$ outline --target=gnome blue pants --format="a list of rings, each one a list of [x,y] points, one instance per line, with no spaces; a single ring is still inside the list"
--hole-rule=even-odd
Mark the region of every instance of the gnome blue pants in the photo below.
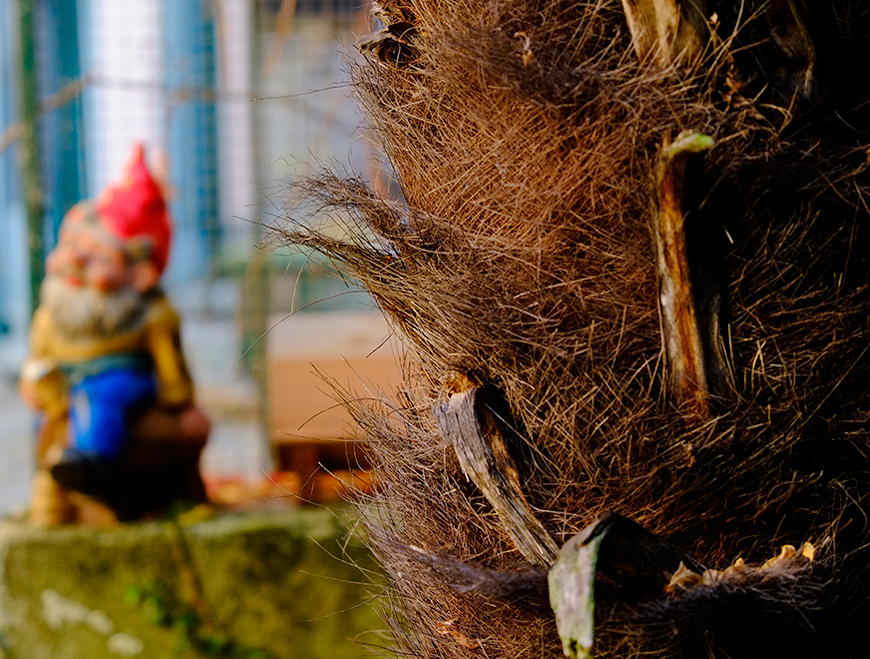
[[[128,434],[128,427],[131,414],[153,401],[156,396],[156,381],[152,372],[122,368],[117,368],[84,377],[81,382],[70,389],[70,429],[73,448],[106,459],[117,459],[123,450]]]

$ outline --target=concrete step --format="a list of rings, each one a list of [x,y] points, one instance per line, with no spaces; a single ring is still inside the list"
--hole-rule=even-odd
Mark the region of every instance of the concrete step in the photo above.
[[[366,642],[381,646],[384,640],[372,631],[384,627],[367,601],[378,588],[366,576],[375,565],[367,551],[349,535],[337,512],[322,509],[224,515],[198,523],[152,522],[119,526],[104,530],[76,527],[42,530],[11,520],[0,521],[0,659],[103,659],[134,656],[143,659],[239,657],[250,659],[348,659],[373,655]]]

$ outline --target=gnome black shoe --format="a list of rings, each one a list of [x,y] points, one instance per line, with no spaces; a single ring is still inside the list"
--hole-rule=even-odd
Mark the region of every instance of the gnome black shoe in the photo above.
[[[64,488],[104,500],[111,499],[116,488],[114,484],[114,474],[117,468],[114,462],[91,453],[67,448],[58,462],[50,468],[50,472],[55,481]]]

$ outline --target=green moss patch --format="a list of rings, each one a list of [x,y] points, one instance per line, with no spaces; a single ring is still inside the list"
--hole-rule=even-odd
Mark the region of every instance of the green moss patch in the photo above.
[[[0,658],[96,659],[124,656],[145,659],[235,657],[246,659],[353,658],[372,655],[362,642],[382,643],[371,631],[383,627],[368,601],[378,587],[367,580],[374,563],[365,549],[351,537],[334,512],[304,510],[224,516],[196,524],[146,523],[98,531],[84,528],[37,530],[16,522],[0,521]]]

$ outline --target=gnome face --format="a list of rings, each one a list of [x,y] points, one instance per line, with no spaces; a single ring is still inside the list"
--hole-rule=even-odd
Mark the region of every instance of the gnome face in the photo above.
[[[147,305],[145,293],[155,286],[159,278],[159,272],[150,261],[135,258],[126,244],[90,216],[79,213],[74,209],[62,223],[58,244],[49,256],[46,265],[47,275],[41,290],[41,302],[49,312],[58,331],[68,339],[90,339],[110,336],[126,331],[139,322]]]
[[[49,256],[46,265],[47,275],[62,278],[68,285],[76,287],[88,286],[102,293],[112,293],[122,288],[130,286],[143,293],[156,284],[157,276],[156,268],[146,261],[136,262],[131,259],[120,239],[98,224],[90,222],[83,216],[71,216],[64,220],[59,235],[58,243]]]

